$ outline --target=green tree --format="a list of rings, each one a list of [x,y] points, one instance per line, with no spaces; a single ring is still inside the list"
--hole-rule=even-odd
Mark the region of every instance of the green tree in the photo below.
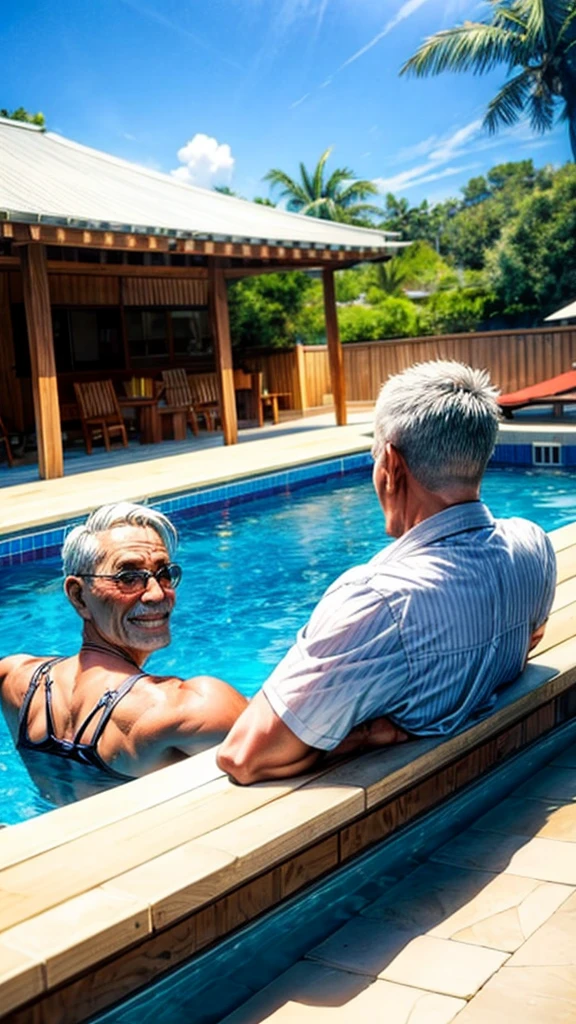
[[[262,347],[282,348],[292,345],[298,340],[298,332],[295,323],[298,314],[303,307],[306,294],[311,284],[310,279],[306,274],[299,272],[268,274],[248,278],[231,284],[228,291],[229,299],[230,328],[233,346],[239,349]]]
[[[506,226],[498,243],[487,256],[487,273],[501,308],[505,313],[515,315],[529,312],[536,321],[576,297],[576,166],[568,164],[556,172],[551,186],[535,190],[523,198],[516,217]]]
[[[0,117],[36,125],[42,127],[45,125],[45,116],[40,112],[33,114],[29,112],[23,107],[19,107],[12,111],[11,112],[5,108],[0,109]]]
[[[386,262],[377,264],[374,266],[376,286],[383,292],[385,296],[397,296],[401,294],[406,280],[406,270],[402,263],[400,257],[396,257]]]
[[[514,124],[526,112],[534,130],[542,133],[552,128],[558,108],[569,124],[572,153],[576,159],[576,12],[574,0],[490,0],[490,17],[484,22],[467,21],[451,29],[439,32],[425,40],[414,55],[403,66],[399,74],[412,73],[419,77],[438,74],[445,70],[487,73],[503,63],[507,68],[509,78],[488,105],[483,124],[492,134],[501,126]]]
[[[241,196],[238,192],[234,191],[230,186],[224,185],[215,185],[212,189],[220,194],[232,197],[244,199],[245,197]]]
[[[352,223],[365,223],[368,217],[382,213],[378,208],[363,201],[366,197],[379,194],[377,188],[371,181],[355,179],[354,172],[348,167],[336,168],[327,178],[325,166],[331,152],[330,148],[323,153],[314,169],[310,171],[300,162],[300,181],[292,178],[285,172],[276,168],[271,169],[264,177],[286,202],[286,207],[289,212],[295,212],[328,220]]]

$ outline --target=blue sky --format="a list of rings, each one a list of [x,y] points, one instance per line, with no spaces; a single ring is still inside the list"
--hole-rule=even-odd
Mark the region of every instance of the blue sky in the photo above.
[[[458,193],[460,186],[495,163],[532,157],[536,165],[559,164],[571,158],[566,127],[560,123],[549,136],[535,138],[525,124],[489,138],[480,127],[483,109],[505,76],[503,70],[481,77],[447,74],[431,79],[398,78],[398,68],[426,36],[466,19],[482,16],[486,6],[473,0],[84,0],[21,0],[9,10],[5,0],[1,28],[3,74],[0,106],[44,111],[49,128],[75,140],[201,185],[228,184],[249,198],[269,193],[261,178],[271,166],[296,174],[299,160],[313,166],[325,148],[334,147],[330,166],[343,166],[416,204],[426,197],[431,203]]]

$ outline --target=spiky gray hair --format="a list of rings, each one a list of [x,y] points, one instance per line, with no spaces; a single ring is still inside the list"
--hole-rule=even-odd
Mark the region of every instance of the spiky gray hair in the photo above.
[[[498,390],[492,386],[487,371],[473,368],[455,361],[433,361],[414,365],[397,375],[390,377],[381,389],[375,411],[373,456],[377,459],[389,441],[402,453],[413,476],[430,491],[439,491],[449,486],[479,483],[495,445],[500,417],[497,401]]]
[[[169,520],[160,512],[146,506],[125,502],[105,505],[92,512],[85,523],[72,529],[66,538],[62,550],[63,571],[66,576],[94,572],[107,553],[101,548],[99,535],[115,526],[126,525],[150,527],[157,533],[165,546],[170,559],[173,557],[178,541],[177,530]]]

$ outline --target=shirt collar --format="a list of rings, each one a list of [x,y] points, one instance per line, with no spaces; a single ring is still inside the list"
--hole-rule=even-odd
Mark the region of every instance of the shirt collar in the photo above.
[[[386,560],[391,560],[450,536],[462,532],[494,526],[495,520],[488,508],[480,500],[453,505],[430,517],[408,530],[405,534],[384,550],[383,554]]]

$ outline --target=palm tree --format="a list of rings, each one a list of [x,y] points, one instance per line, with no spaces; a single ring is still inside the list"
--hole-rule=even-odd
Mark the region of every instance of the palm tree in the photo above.
[[[367,196],[378,195],[378,188],[369,180],[356,180],[353,171],[345,167],[335,169],[326,181],[325,174],[325,166],[332,149],[328,148],[322,155],[315,168],[311,173],[300,163],[300,181],[296,181],[280,169],[271,169],[263,178],[280,191],[280,197],[287,200],[286,207],[289,212],[295,212],[328,220],[352,223],[361,219],[365,221],[372,215],[381,215],[381,210],[363,201]]]
[[[384,263],[379,263],[375,265],[375,274],[377,286],[388,296],[397,296],[403,293],[403,287],[407,279],[407,275],[406,271],[400,262],[395,258]]]
[[[452,29],[439,32],[425,40],[417,51],[401,68],[400,74],[412,73],[420,77],[437,74],[445,70],[485,73],[502,63],[508,66],[509,78],[489,104],[483,124],[492,134],[502,125],[512,125],[527,111],[532,128],[541,133],[553,127],[557,106],[561,105],[561,115],[569,121],[570,139],[573,155],[576,159],[576,6],[574,0],[489,0],[492,9],[489,20],[482,22],[466,22]]]

